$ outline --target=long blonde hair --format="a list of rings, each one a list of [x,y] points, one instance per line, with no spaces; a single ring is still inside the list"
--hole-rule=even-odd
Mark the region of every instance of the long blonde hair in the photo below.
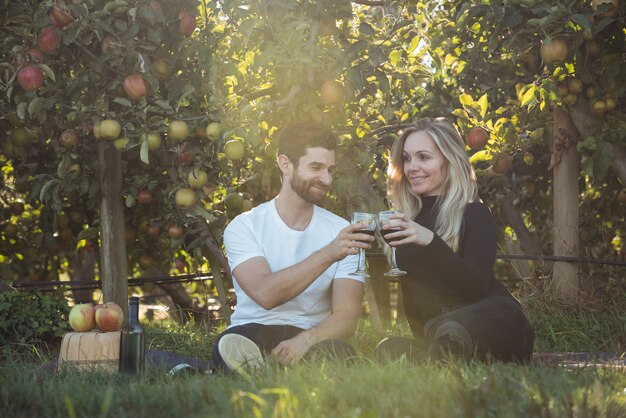
[[[405,129],[399,137],[394,141],[390,155],[387,179],[388,198],[393,206],[407,214],[411,220],[422,210],[422,202],[420,196],[414,194],[409,183],[404,174],[404,162],[403,151],[407,137],[413,133],[422,131],[428,134],[442,153],[446,161],[447,174],[443,187],[444,192],[436,199],[439,209],[433,232],[440,236],[454,251],[458,250],[464,213],[467,204],[476,200],[478,196],[477,191],[476,176],[466,153],[465,144],[458,131],[453,124],[444,118],[424,118],[415,122]]]

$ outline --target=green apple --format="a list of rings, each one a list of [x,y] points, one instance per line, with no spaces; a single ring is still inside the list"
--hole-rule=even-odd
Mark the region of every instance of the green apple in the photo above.
[[[187,180],[190,186],[195,189],[200,189],[204,187],[208,182],[208,174],[200,168],[196,167],[189,172]]]
[[[140,139],[142,143],[147,141],[148,143],[148,147],[151,151],[152,150],[160,148],[161,142],[161,136],[157,133],[151,132],[153,133],[145,133],[141,134]]]
[[[168,137],[171,141],[176,142],[182,141],[186,139],[190,135],[190,131],[189,127],[186,122],[182,121],[173,121],[169,124],[168,131]]]
[[[224,146],[224,152],[226,156],[229,160],[240,160],[243,158],[245,149],[244,147],[244,143],[241,141],[233,139],[234,140],[227,141]]]
[[[217,122],[211,122],[206,128],[206,136],[210,139],[217,139],[219,136],[222,130],[221,124]]]

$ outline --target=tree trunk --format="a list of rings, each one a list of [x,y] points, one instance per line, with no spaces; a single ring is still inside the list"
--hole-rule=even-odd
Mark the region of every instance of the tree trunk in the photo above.
[[[88,252],[83,249],[75,254],[75,255],[68,260],[69,268],[72,280],[87,281],[95,281],[95,274],[96,258],[94,252]],[[77,303],[92,302],[93,300],[93,289],[79,289],[73,291],[74,299]]]
[[[579,220],[578,183],[580,167],[579,155],[576,149],[576,144],[578,133],[569,114],[558,106],[554,111],[554,132],[553,151],[551,165],[553,169],[554,241],[554,256],[560,256],[579,257]],[[553,273],[553,289],[557,298],[567,304],[577,304],[579,295],[579,266],[575,263],[555,262]]]
[[[127,319],[128,317],[128,291],[125,236],[123,202],[121,194],[122,178],[121,158],[119,152],[110,142],[100,140],[97,146],[100,168],[102,198],[100,208],[100,227],[101,250],[100,278],[105,302],[115,302],[121,306]]]

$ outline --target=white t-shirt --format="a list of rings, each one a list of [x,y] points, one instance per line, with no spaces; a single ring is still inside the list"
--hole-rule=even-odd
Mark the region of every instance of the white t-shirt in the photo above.
[[[254,257],[265,257],[272,273],[292,266],[300,262],[335,239],[341,229],[349,224],[346,220],[320,207],[315,206],[311,222],[304,231],[293,230],[284,223],[278,214],[274,199],[260,205],[248,212],[238,215],[226,228],[224,234],[224,242],[231,272],[241,263]],[[356,270],[358,259],[356,254],[334,263],[301,293],[291,300],[270,310],[264,309],[244,292],[233,275],[234,288],[237,298],[236,308],[231,318],[231,327],[248,323],[257,323],[271,325],[289,325],[305,329],[313,328],[331,313],[331,287],[334,279],[351,279],[363,282],[363,278],[349,275]]]

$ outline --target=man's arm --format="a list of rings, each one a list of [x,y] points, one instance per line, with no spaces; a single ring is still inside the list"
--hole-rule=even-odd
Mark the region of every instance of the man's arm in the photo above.
[[[302,261],[292,266],[276,272],[272,272],[265,258],[257,256],[243,262],[233,270],[233,274],[243,291],[258,304],[268,310],[280,305],[294,298],[302,292],[333,263],[349,255],[357,254],[359,248],[369,249],[374,238],[364,234],[353,233],[359,228],[363,228],[363,224],[351,224],[340,231],[337,237],[330,244],[314,253]]]
[[[337,338],[347,338],[353,335],[357,328],[361,308],[364,286],[362,282],[350,279],[337,279],[333,281],[332,296],[332,310],[330,315],[316,326],[310,329],[303,331],[295,337],[284,341],[277,345],[273,353],[282,364],[289,364],[295,361],[299,361],[310,349],[315,344],[325,340]]]

